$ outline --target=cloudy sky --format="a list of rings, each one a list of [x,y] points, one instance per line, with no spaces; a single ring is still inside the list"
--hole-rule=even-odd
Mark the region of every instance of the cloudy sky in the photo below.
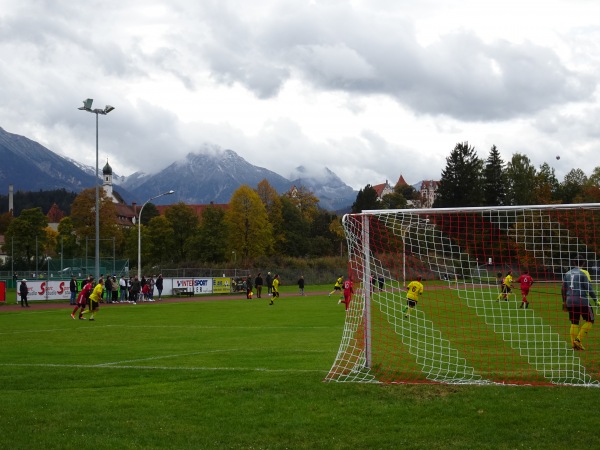
[[[316,170],[326,165],[354,189],[397,179],[401,173],[409,183],[438,178],[455,143],[468,141],[484,159],[495,144],[507,162],[515,152],[526,154],[536,167],[546,161],[555,167],[559,181],[571,168],[582,168],[588,175],[600,162],[600,3],[596,0],[465,0],[457,1],[435,0],[85,0],[0,0],[0,128],[38,141],[55,152],[90,165],[95,165],[95,116],[77,109],[85,98],[94,98],[94,107],[115,106],[114,112],[100,118],[100,165],[108,158],[115,172],[125,176],[137,171],[154,172],[208,146],[232,149],[254,165],[265,167],[287,177],[300,165]]]

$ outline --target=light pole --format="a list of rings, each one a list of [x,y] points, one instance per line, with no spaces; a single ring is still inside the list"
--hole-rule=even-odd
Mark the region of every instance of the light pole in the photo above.
[[[142,206],[139,212],[138,217],[138,270],[137,272],[138,280],[141,280],[141,218],[142,212],[145,206],[151,201],[155,199],[166,195],[170,195],[175,192],[171,190],[170,191],[162,193],[147,200]]]
[[[115,109],[113,106],[108,105],[103,109],[92,109],[93,99],[89,98],[83,101],[84,106],[77,108],[80,110],[96,114],[96,156],[95,179],[95,238],[96,242],[95,251],[95,281],[99,280],[100,274],[100,264],[99,241],[99,201],[98,156],[98,115],[105,115]]]

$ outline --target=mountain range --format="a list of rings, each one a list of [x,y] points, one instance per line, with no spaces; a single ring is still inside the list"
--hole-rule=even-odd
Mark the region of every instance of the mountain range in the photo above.
[[[333,211],[347,211],[356,198],[357,192],[343,182],[340,178],[327,168],[310,171],[301,165],[296,170],[291,180],[267,169],[252,165],[234,151],[207,148],[206,152],[190,153],[184,159],[174,162],[157,173],[149,174],[138,172],[126,177],[119,176],[113,171],[113,188],[127,202],[143,203],[148,199],[163,192],[174,190],[176,195],[157,198],[155,204],[168,204],[178,201],[190,204],[228,203],[234,191],[244,184],[254,188],[265,178],[279,194],[289,191],[292,186],[308,188],[319,200],[320,207]],[[0,127],[0,192],[8,192],[8,184],[13,184],[15,190],[30,191],[60,189],[77,192],[94,185],[94,168],[83,165],[74,160],[60,156],[38,143],[25,137],[10,133]]]

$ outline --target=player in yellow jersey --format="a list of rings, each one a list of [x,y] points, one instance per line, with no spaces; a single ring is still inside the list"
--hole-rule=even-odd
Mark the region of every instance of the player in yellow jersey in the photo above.
[[[275,298],[279,298],[279,291],[280,279],[278,274],[276,274],[273,279],[272,282],[272,297],[270,302],[269,305],[273,305],[274,304],[274,300]]]
[[[417,305],[420,295],[422,295],[424,291],[424,287],[422,283],[422,277],[418,275],[417,279],[409,283],[407,287],[407,305],[403,309],[404,317],[408,317],[412,309]]]
[[[89,307],[92,316],[88,319],[91,321],[95,320],[94,316],[98,311],[99,307],[99,303],[102,298],[104,287],[104,281],[102,277],[101,277],[89,297],[90,302]]]
[[[500,295],[498,296],[497,301],[501,299],[501,297],[504,301],[508,301],[508,295],[511,293],[512,289],[512,285],[513,281],[512,272],[513,271],[509,270],[506,276],[503,280],[502,285],[502,291]]]
[[[342,292],[342,287],[344,280],[342,275],[340,275],[335,282],[333,290],[329,293],[329,297],[330,296],[336,292],[341,294]],[[340,299],[344,298],[341,295]]]

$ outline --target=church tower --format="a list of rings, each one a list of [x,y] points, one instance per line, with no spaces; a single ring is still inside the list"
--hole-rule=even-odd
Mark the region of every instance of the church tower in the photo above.
[[[113,198],[112,177],[113,174],[112,169],[107,160],[106,164],[102,170],[103,176],[103,188],[106,194],[109,198]]]

